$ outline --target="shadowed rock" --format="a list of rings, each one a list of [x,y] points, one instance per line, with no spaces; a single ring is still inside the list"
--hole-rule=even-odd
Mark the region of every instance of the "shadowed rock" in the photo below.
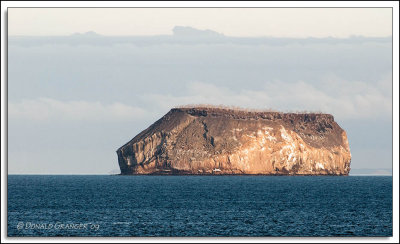
[[[190,107],[188,108],[174,108],[148,128],[140,133],[126,144],[117,150],[119,164],[122,175],[139,174],[256,174],[279,175],[349,175],[351,156],[346,133],[334,120],[333,115],[314,113],[295,113],[263,112],[211,107]]]

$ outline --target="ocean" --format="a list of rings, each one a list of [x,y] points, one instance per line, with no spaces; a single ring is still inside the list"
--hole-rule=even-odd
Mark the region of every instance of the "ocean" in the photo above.
[[[318,236],[322,237],[337,236],[392,236],[392,176],[202,176],[130,176],[108,175],[8,175],[8,236],[16,237],[33,236],[60,236],[147,237],[153,236],[170,237],[190,236],[195,237],[221,237],[234,236],[251,237],[288,236],[292,237],[305,236]]]

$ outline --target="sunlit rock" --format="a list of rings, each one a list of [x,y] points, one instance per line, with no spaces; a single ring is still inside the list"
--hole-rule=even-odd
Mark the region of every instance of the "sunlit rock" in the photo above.
[[[122,175],[139,174],[255,174],[278,175],[348,175],[350,168],[351,155],[346,133],[334,120],[333,115],[316,113],[289,113],[252,111],[211,107],[190,107],[188,108],[174,108],[148,128],[136,136],[129,142],[117,150],[119,164]]]

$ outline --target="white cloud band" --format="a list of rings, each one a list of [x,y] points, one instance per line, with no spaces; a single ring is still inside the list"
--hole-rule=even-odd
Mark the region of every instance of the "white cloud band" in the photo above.
[[[146,113],[146,111],[140,108],[127,105],[120,103],[104,104],[99,102],[79,101],[61,101],[49,98],[39,98],[37,99],[23,100],[17,103],[9,103],[8,111],[10,119],[24,119],[38,121],[70,120],[85,120],[94,121],[96,120],[105,121],[132,120],[139,117],[143,117]]]

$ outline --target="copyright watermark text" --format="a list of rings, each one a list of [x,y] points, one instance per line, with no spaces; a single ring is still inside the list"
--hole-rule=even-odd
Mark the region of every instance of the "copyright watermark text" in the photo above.
[[[64,223],[60,222],[50,223],[45,223],[23,222],[18,222],[17,227],[18,230],[71,230],[82,230],[93,231],[97,231],[101,228],[99,224],[91,223]]]

